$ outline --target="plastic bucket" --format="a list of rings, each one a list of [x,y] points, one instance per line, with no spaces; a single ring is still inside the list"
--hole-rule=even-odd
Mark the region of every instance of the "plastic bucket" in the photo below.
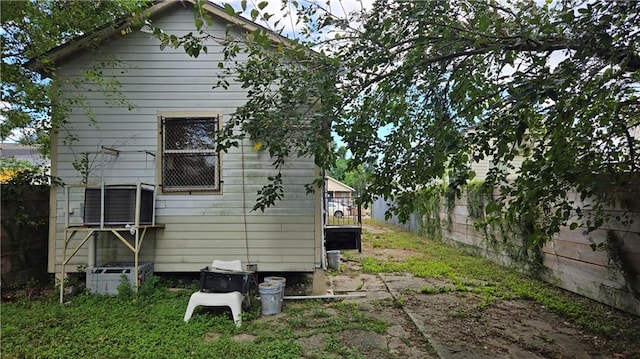
[[[283,302],[284,295],[286,284],[286,278],[282,277],[274,276],[268,276],[270,277],[265,277],[264,280],[266,282],[273,282],[278,284],[281,288],[281,294],[280,298],[281,302]],[[280,304],[283,305],[282,303]]]
[[[327,260],[328,268],[331,269],[339,269],[340,261],[340,251],[338,250],[329,250],[331,251],[327,251]]]
[[[282,289],[279,283],[273,282],[264,282],[259,284],[259,292],[261,300],[262,310],[262,315],[272,315],[277,314],[281,312],[281,295]]]

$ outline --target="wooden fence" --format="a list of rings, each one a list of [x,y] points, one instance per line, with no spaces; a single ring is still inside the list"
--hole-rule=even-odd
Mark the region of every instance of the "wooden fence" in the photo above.
[[[441,206],[439,231],[441,238],[445,241],[475,254],[481,255],[495,262],[536,274],[539,278],[559,287],[636,315],[640,315],[640,191],[634,191],[625,194],[628,214],[633,221],[627,225],[615,225],[588,233],[583,229],[562,228],[558,234],[541,248],[538,259],[532,262],[530,257],[522,257],[521,239],[504,231],[477,229],[474,223],[478,220],[471,217],[466,196],[456,200],[451,211],[445,205]],[[416,214],[405,228],[422,234],[434,232],[425,228],[424,223],[430,222]],[[383,220],[387,206],[384,200],[379,200],[372,206],[372,218]],[[397,218],[392,218],[386,222],[398,224]]]
[[[1,198],[1,206],[0,210],[1,226],[0,240],[1,244],[1,281],[4,289],[11,285],[22,284],[33,279],[40,281],[47,279],[48,228],[49,202],[49,186],[6,185],[2,184],[0,188]]]

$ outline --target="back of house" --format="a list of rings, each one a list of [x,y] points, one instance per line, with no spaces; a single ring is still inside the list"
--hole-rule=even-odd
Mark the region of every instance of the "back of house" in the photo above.
[[[231,32],[237,36],[257,25],[241,19],[231,18],[218,6],[206,4],[214,22],[205,30],[210,36],[208,51],[195,58],[187,56],[182,48],[160,48],[160,41],[147,31],[129,27],[119,28],[93,50],[75,49],[72,43],[57,50],[55,84],[60,87],[62,96],[72,104],[65,122],[52,137],[52,173],[66,184],[54,187],[51,196],[49,271],[60,274],[63,260],[70,271],[111,262],[141,261],[153,263],[155,272],[196,272],[216,259],[227,260],[239,259],[262,272],[314,272],[323,265],[321,194],[307,194],[304,186],[320,173],[312,158],[290,158],[282,172],[285,197],[263,212],[252,210],[259,189],[267,183],[267,177],[275,174],[269,153],[258,151],[248,139],[226,153],[215,152],[215,134],[237,109],[247,101],[248,92],[237,83],[231,83],[228,89],[213,89],[220,71],[218,64],[225,59],[218,39],[225,39],[229,24],[234,23]],[[154,5],[153,25],[178,36],[195,32],[193,6],[189,1],[170,1]]]

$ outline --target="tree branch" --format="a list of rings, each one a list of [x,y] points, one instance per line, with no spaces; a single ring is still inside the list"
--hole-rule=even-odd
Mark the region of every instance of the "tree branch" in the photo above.
[[[599,48],[591,49],[564,38],[552,38],[545,40],[529,41],[518,43],[515,42],[507,43],[496,42],[477,47],[470,50],[455,52],[431,58],[426,62],[430,63],[453,60],[457,58],[483,54],[500,49],[505,50],[525,52],[551,52],[561,50],[566,50],[585,51],[602,60],[607,61],[620,66],[624,72],[634,72],[640,70],[640,56],[628,52],[618,48],[609,49],[605,48]]]

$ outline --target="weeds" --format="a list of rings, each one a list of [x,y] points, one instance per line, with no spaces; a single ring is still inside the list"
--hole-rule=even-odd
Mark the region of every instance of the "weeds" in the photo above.
[[[422,287],[419,292],[422,294],[428,294],[426,295],[433,294],[439,294],[453,291],[455,289],[453,289],[449,287]]]
[[[480,306],[487,306],[496,301],[520,299],[532,300],[599,335],[610,338],[621,337],[633,339],[640,336],[640,329],[621,323],[619,319],[613,320],[610,314],[611,308],[595,306],[585,299],[562,290],[541,281],[526,276],[478,257],[464,254],[459,250],[448,246],[440,241],[433,240],[402,230],[398,230],[373,234],[365,231],[363,235],[363,242],[367,241],[384,248],[404,249],[410,248],[417,254],[404,261],[387,261],[365,256],[360,260],[365,273],[410,273],[417,277],[436,278],[450,282],[453,286],[425,287],[419,290],[423,294],[436,294],[453,291],[459,294],[469,294],[478,295],[482,301]],[[449,313],[454,316],[467,315],[464,313]],[[378,222],[375,226],[381,226]]]
[[[334,336],[332,336],[327,340],[327,344],[325,350],[326,353],[333,353],[331,357],[335,357],[353,359],[365,359],[365,356],[364,356],[352,348],[349,347],[340,342],[340,340]]]
[[[166,284],[156,277],[151,277],[141,284],[137,293],[123,283],[117,296],[82,294],[72,298],[66,305],[60,305],[54,298],[38,301],[21,300],[13,303],[2,303],[2,358],[70,358],[87,357],[110,358],[241,358],[261,359],[300,358],[303,351],[297,339],[317,334],[338,338],[343,331],[356,330],[385,333],[388,325],[355,303],[341,302],[326,303],[318,301],[287,302],[283,315],[261,320],[260,306],[254,302],[250,309],[243,312],[243,327],[236,328],[227,308],[200,308],[187,324],[182,320],[191,290],[169,291]],[[356,349],[350,348],[335,341],[321,347],[318,357],[364,358]],[[256,339],[250,342],[235,342],[234,335],[250,332]],[[207,340],[208,333],[216,333],[216,340]],[[330,348],[338,349],[337,355]]]
[[[169,284],[156,277],[150,277],[135,292],[123,282],[117,297],[84,294],[71,298],[67,305],[60,305],[55,295],[36,301],[30,300],[25,296],[12,303],[2,303],[2,358],[66,358],[87,357],[110,358],[262,358],[362,358],[369,357],[343,339],[355,332],[373,332],[383,336],[390,325],[377,314],[407,305],[405,296],[373,302],[370,310],[366,310],[357,303],[344,301],[332,302],[313,300],[286,303],[282,315],[263,319],[260,312],[260,305],[254,301],[248,310],[243,311],[243,327],[236,328],[226,307],[218,310],[199,309],[187,324],[182,320],[189,296],[196,288],[193,283],[183,285],[190,290],[168,291]],[[376,234],[379,245],[391,248],[411,248],[417,255],[402,261],[389,261],[366,257],[361,259],[363,270],[369,273],[407,272],[420,277],[439,278],[440,285],[420,288],[419,292],[426,295],[453,292],[457,295],[480,297],[480,310],[498,301],[508,299],[528,299],[559,313],[576,323],[608,337],[638,338],[640,329],[612,318],[605,310],[595,309],[563,291],[475,257],[465,255],[441,243],[401,231]],[[300,340],[311,338],[320,342],[310,353],[305,353]],[[462,318],[473,318],[474,311],[452,310],[447,315]],[[236,342],[237,334],[250,334],[255,338],[249,342]],[[372,235],[365,232],[362,241],[370,241]],[[207,340],[209,333],[215,333],[215,340]]]

